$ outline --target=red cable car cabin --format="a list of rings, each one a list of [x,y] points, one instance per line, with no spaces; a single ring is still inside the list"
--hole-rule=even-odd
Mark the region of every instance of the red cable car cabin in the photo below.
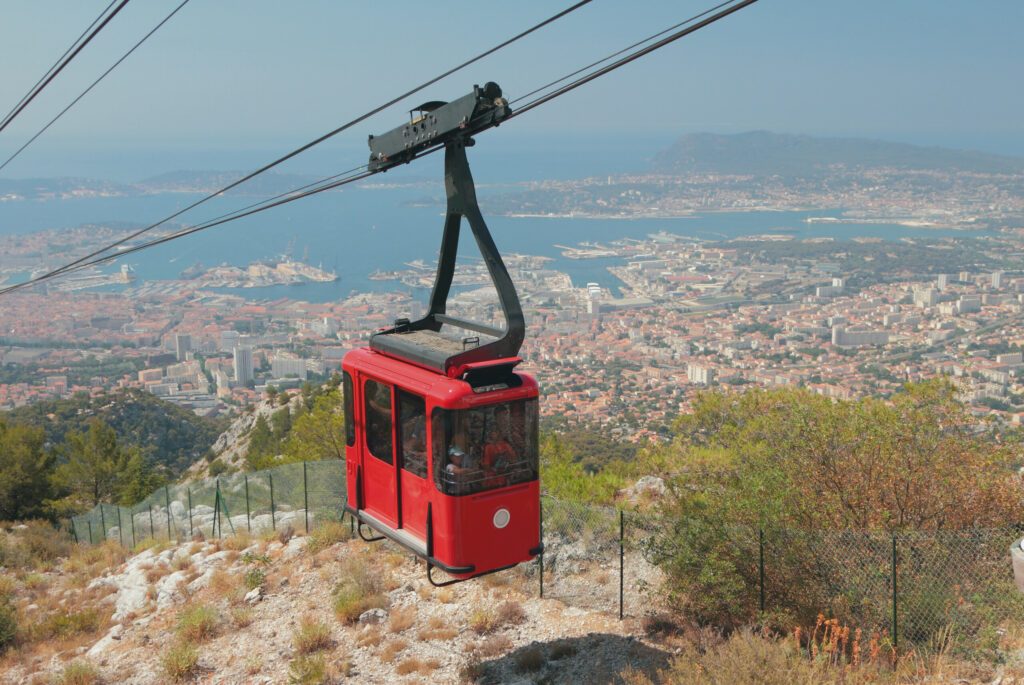
[[[480,213],[465,151],[473,143],[470,134],[496,124],[511,113],[498,85],[490,83],[451,103],[428,102],[410,124],[370,140],[371,164],[381,169],[411,160],[418,151],[444,143],[447,211],[437,273],[427,315],[418,321],[399,319],[393,328],[372,334],[369,347],[348,352],[343,361],[346,434],[348,513],[352,515],[364,540],[392,539],[426,560],[429,581],[439,586],[507,568],[531,559],[541,552],[538,472],[538,385],[530,375],[514,372],[525,331],[524,318],[515,288]],[[502,328],[448,316],[445,306],[454,274],[461,221],[467,219],[496,290],[506,325]],[[437,566],[455,579],[438,584],[430,574]],[[380,534],[370,539],[363,535],[363,525]]]
[[[347,484],[350,502],[361,522],[394,540],[456,578],[466,578],[501,569],[532,559],[539,551],[538,413],[537,384],[528,374],[516,374],[508,387],[480,392],[465,380],[448,378],[365,348],[348,353],[343,363],[347,440]]]

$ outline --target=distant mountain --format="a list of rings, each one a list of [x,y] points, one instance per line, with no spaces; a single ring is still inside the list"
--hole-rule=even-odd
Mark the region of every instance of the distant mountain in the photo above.
[[[132,186],[108,181],[84,178],[62,177],[56,178],[22,179],[0,179],[0,201],[15,199],[46,199],[97,196],[122,196],[131,195],[137,192]]]
[[[188,192],[205,193],[212,192],[228,185],[247,175],[245,171],[196,171],[180,170],[161,174],[138,182],[134,185],[139,191],[147,193],[174,192]],[[315,181],[318,177],[267,172],[232,190],[228,194],[261,195],[273,195],[289,191]]]
[[[965,151],[855,138],[821,138],[802,135],[777,134],[765,131],[753,131],[731,135],[701,133],[684,136],[654,158],[652,167],[655,172],[673,174],[716,173],[734,175],[801,177],[819,176],[842,169],[857,170],[884,167],[912,170],[936,170],[1017,174],[1024,173],[1024,158],[1009,157],[971,151]]]

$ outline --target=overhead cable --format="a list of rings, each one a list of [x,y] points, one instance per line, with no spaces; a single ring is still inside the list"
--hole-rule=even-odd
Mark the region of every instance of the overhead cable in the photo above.
[[[83,39],[90,30],[101,20],[118,0],[112,0],[84,31],[80,34],[57,60],[39,79],[30,89],[12,108],[0,121],[6,121],[13,113],[26,99],[58,66],[61,62]]]
[[[146,226],[100,249],[86,255],[58,269],[41,276],[38,280],[42,280],[59,274],[71,267],[96,257],[160,226],[302,153],[414,94],[542,28],[551,23],[590,3],[593,0],[580,0],[565,9],[485,51],[461,63],[334,129],[221,188],[156,222]]]
[[[35,86],[30,91],[0,123],[0,131],[4,130],[52,81],[81,51],[127,4],[130,0],[121,0],[117,6],[96,26],[87,35],[70,53],[65,55],[53,69]]]
[[[0,172],[6,167],[30,145],[45,132],[126,59],[191,0],[184,0],[176,7],[162,20],[147,33],[124,54],[96,79],[82,92],[35,134],[0,165]]]
[[[123,243],[142,232],[138,231],[106,248],[34,279],[0,289],[0,295],[27,287],[70,271],[76,271],[111,261],[123,256],[251,215],[334,188],[366,178],[378,172],[368,171],[352,173],[364,167],[357,167],[352,170],[312,183],[199,224],[180,229],[172,233],[112,254],[99,255]],[[651,45],[635,51],[600,69],[591,72],[549,93],[539,96],[511,114],[509,119],[531,110],[650,53],[752,4],[758,0],[741,0],[735,3],[725,2],[655,35],[660,36],[680,26],[692,24]],[[535,94],[629,50],[625,49],[535,90],[519,99]],[[443,144],[423,152],[419,157],[431,154],[442,148]],[[651,39],[646,39],[630,47],[644,44]],[[703,20],[693,25],[694,20],[706,16]],[[721,10],[710,16],[706,15],[717,10]],[[339,180],[333,180],[339,176],[345,176]]]

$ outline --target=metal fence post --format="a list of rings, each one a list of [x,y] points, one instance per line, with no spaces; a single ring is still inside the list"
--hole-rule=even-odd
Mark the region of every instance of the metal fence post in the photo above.
[[[77,532],[77,523],[73,517],[71,522],[72,526],[72,533],[75,543],[79,544],[80,541]]]
[[[192,510],[192,503],[191,490],[189,487],[187,490],[188,506],[189,526],[190,534],[190,538],[194,537],[193,517]]]
[[[619,547],[619,618],[621,621],[624,617],[624,510],[619,511],[620,516]]]
[[[132,509],[131,514],[131,526],[132,540],[132,544],[133,550],[137,544],[134,517],[134,509]]]
[[[542,600],[544,596],[544,555],[543,544],[544,538],[543,515],[543,506],[541,502],[539,509],[540,537],[541,547],[541,551],[538,556],[539,574],[539,595]]]
[[[124,534],[121,512],[121,507],[117,505],[117,512],[119,535],[119,543],[124,547]]]
[[[106,536],[105,515],[103,505],[101,502],[99,505],[101,517],[101,542],[106,540]]]
[[[247,522],[247,529],[251,534],[251,517],[250,510],[249,489],[248,478],[247,474],[244,475],[245,495],[246,508]]]
[[[304,501],[305,533],[309,534],[308,497],[307,463],[307,461],[302,461],[303,473]]]
[[[898,648],[898,625],[897,621],[898,617],[897,592],[897,537],[895,531],[892,536],[892,562],[891,566],[892,582],[892,627],[893,647]]]
[[[91,519],[87,520],[87,521],[89,536],[89,540],[90,544],[95,544],[93,541],[93,535],[92,530]]]
[[[150,538],[155,540],[155,533],[153,516],[152,507],[151,501],[148,505],[150,525]]]
[[[759,608],[762,615],[765,610],[765,542],[764,529],[759,527]]]
[[[165,485],[165,498],[167,529],[167,537],[169,543],[171,540],[171,517],[170,512],[169,491],[169,487]]]
[[[214,520],[215,526],[218,532],[218,538],[223,539],[223,525],[221,513],[222,503],[221,494],[219,484],[219,477],[215,479],[215,503]]]
[[[270,493],[270,497],[272,520],[272,530],[276,531],[276,513],[272,472],[268,470],[267,474],[269,483]]]

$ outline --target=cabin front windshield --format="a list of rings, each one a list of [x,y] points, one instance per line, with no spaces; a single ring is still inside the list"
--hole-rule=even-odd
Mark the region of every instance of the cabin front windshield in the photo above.
[[[536,400],[522,400],[468,410],[434,410],[432,418],[434,478],[439,490],[447,495],[460,495],[476,493],[534,480],[538,473],[538,405]]]

